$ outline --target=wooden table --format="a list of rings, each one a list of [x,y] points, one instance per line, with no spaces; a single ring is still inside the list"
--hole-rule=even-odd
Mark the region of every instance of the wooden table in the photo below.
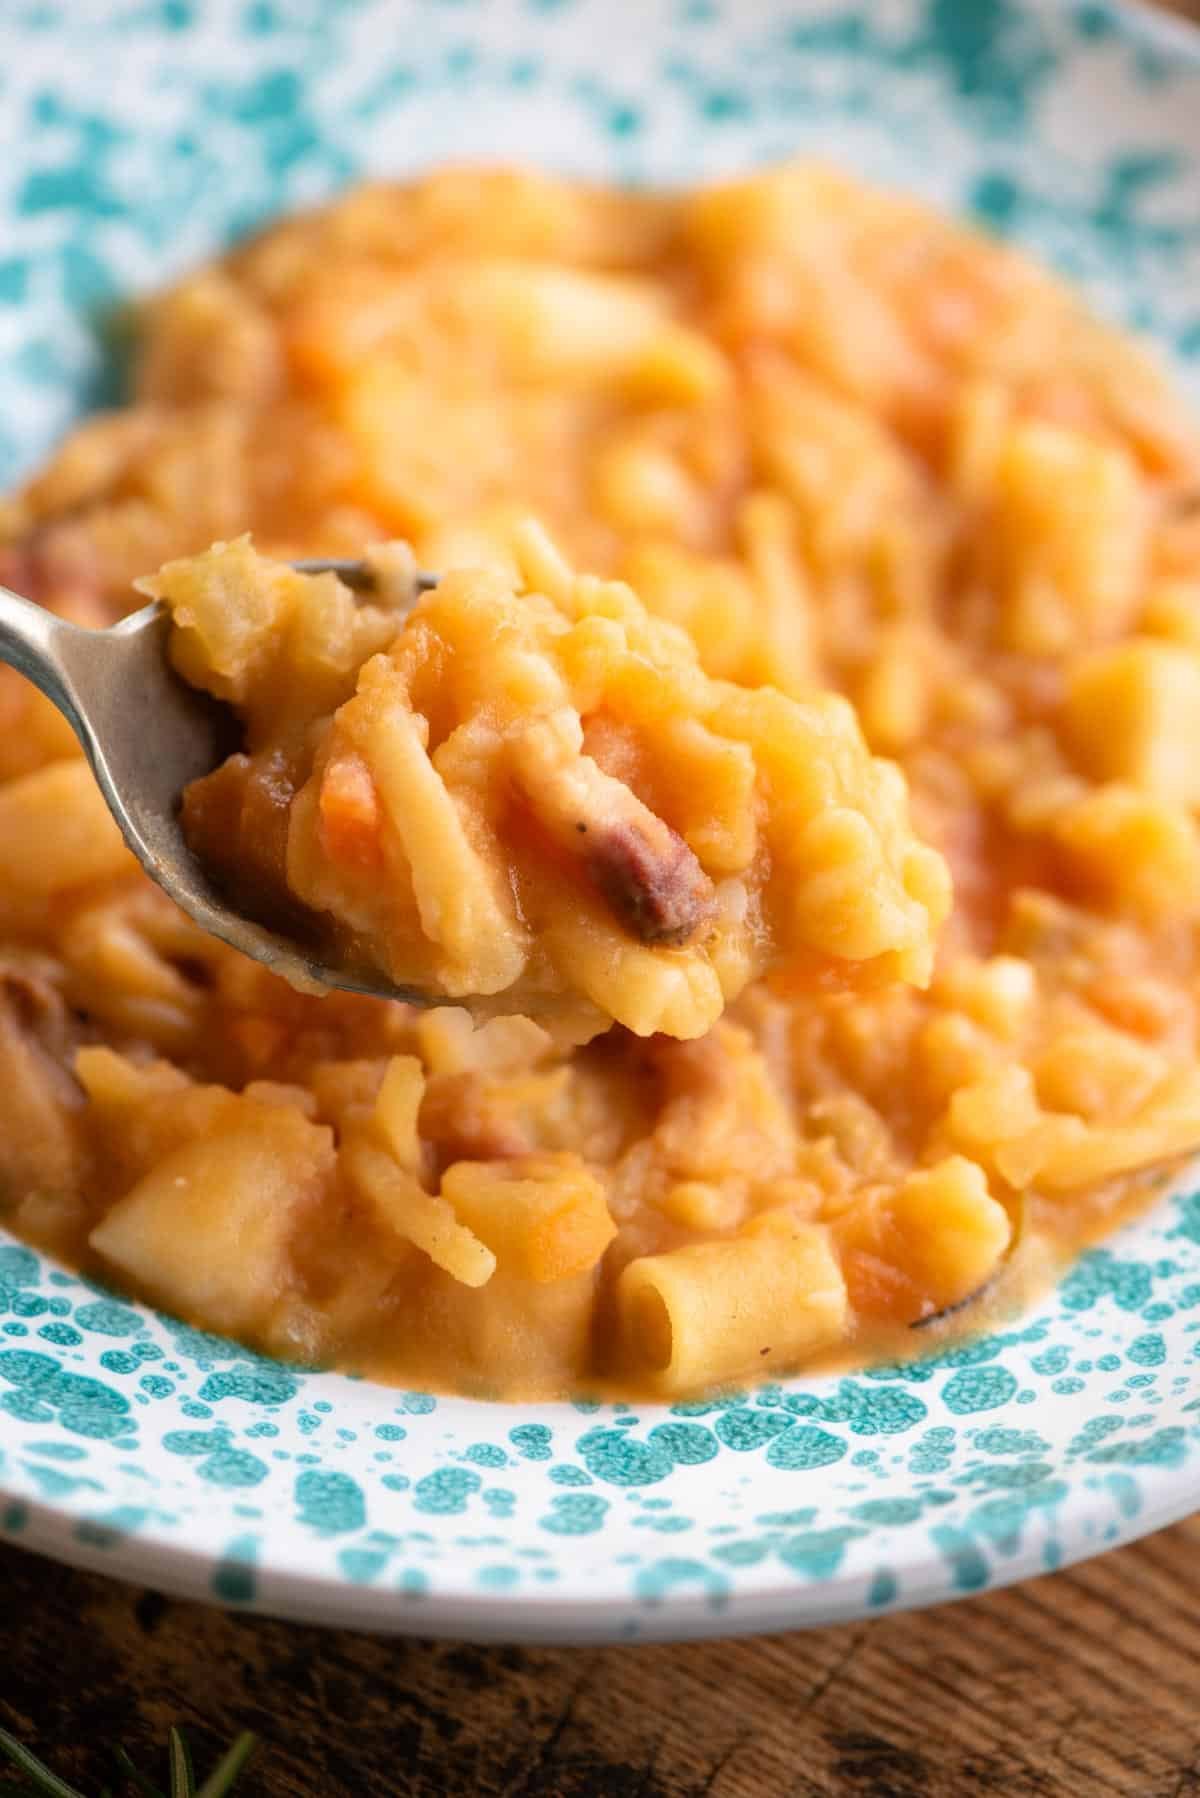
[[[247,1798],[850,1798],[1192,1798],[1200,1793],[1200,1518],[1077,1569],[938,1610],[807,1633],[728,1643],[590,1650],[490,1649],[329,1633],[211,1611],[54,1566],[8,1549],[0,1551],[0,1721],[45,1749],[90,1798],[112,1772],[103,1744],[121,1740],[150,1772],[172,1721],[182,1724],[205,1759],[243,1726],[259,1732],[264,1746],[245,1786]]]
[[[807,1633],[728,1643],[590,1650],[489,1649],[331,1633],[220,1613],[62,1568],[0,1547],[0,1722],[46,1755],[91,1798],[114,1773],[107,1746],[120,1741],[157,1778],[168,1725],[183,1724],[203,1762],[245,1727],[258,1732],[264,1745],[244,1787],[248,1798],[925,1798],[1200,1798],[1200,1517],[1068,1572],[940,1610]],[[1171,10],[1200,20],[1200,0],[1159,0]]]

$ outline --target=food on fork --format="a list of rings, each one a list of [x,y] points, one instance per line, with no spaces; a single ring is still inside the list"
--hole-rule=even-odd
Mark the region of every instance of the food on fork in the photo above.
[[[259,555],[245,539],[173,563],[138,586],[173,610],[172,656],[187,678],[233,704],[247,726],[246,748],[185,793],[184,832],[203,862],[251,914],[330,939],[328,954],[377,967],[396,984],[499,1013],[523,1012],[583,1041],[615,1020],[639,1036],[699,1037],[752,980],[771,973],[797,991],[859,980],[928,982],[935,934],[950,906],[945,862],[912,836],[902,775],[868,751],[850,706],[838,695],[789,696],[709,678],[684,630],[647,612],[626,584],[575,575],[536,525],[515,530],[512,566],[451,569],[402,621],[384,605],[361,609],[333,575],[306,576]]]

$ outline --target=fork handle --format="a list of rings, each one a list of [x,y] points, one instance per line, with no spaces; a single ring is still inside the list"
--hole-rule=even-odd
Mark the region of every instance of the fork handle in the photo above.
[[[82,629],[0,585],[0,662],[14,668],[38,687],[65,716],[77,733],[82,735],[80,712],[74,685],[63,659],[63,649],[71,638],[85,635]]]

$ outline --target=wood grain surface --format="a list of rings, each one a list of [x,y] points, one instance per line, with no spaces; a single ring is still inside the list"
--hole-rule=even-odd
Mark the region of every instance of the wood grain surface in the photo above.
[[[230,1616],[54,1566],[7,1548],[0,1553],[3,1624],[0,1721],[43,1750],[91,1798],[113,1772],[107,1745],[119,1740],[156,1777],[169,1723],[182,1724],[205,1760],[243,1726],[259,1732],[263,1744],[245,1785],[246,1798],[781,1798],[1193,1798],[1200,1794],[1200,1520],[1192,1520],[1133,1547],[1028,1585],[939,1609],[813,1632],[738,1642],[590,1650],[501,1649],[376,1639]]]
[[[40,1751],[89,1798],[114,1778],[111,1745],[121,1742],[160,1781],[167,1726],[184,1725],[204,1762],[245,1727],[263,1742],[241,1790],[250,1798],[1108,1798],[1200,1798],[1200,1517],[1074,1570],[939,1610],[807,1633],[737,1642],[592,1650],[489,1649],[325,1632],[217,1612],[48,1564],[10,1548],[0,1548],[0,1723]],[[1200,0],[1158,0],[1168,10],[1200,20]],[[0,1773],[0,1798],[17,1784]]]

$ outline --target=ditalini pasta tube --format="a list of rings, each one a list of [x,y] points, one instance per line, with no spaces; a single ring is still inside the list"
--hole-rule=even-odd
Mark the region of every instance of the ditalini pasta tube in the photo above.
[[[624,1349],[631,1365],[664,1392],[684,1391],[780,1366],[790,1366],[843,1335],[847,1306],[846,1287],[824,1227],[798,1224],[792,1230],[691,1245],[634,1260],[623,1270],[616,1291]]]

